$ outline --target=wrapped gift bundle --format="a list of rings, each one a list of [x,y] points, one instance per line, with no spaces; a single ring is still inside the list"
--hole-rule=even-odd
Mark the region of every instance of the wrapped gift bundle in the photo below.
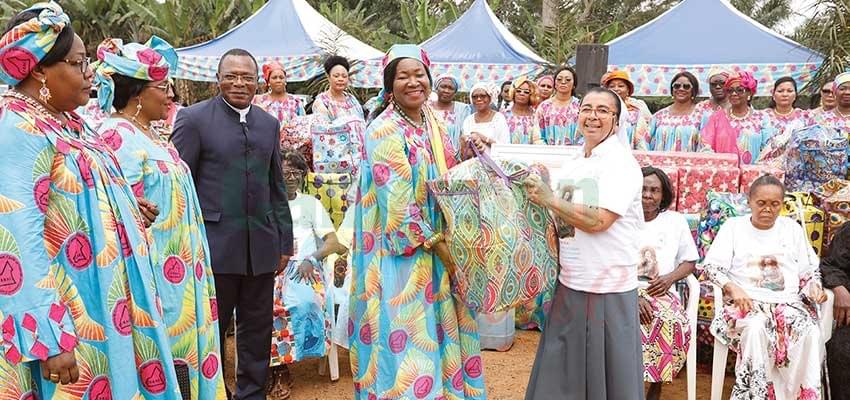
[[[756,164],[754,165],[741,165],[741,170],[739,190],[740,193],[748,193],[751,185],[755,180],[764,175],[768,174],[772,175],[781,181],[784,180],[785,173],[783,169],[774,166],[766,165]]]
[[[679,173],[678,211],[684,213],[700,213],[706,208],[707,202],[707,195],[709,191],[734,193],[738,193],[740,170],[736,167],[681,167]]]
[[[690,230],[695,242],[697,241],[697,238],[699,223],[701,219],[702,215],[697,213],[687,213],[683,214],[688,224]]]
[[[850,147],[847,135],[836,129],[825,128],[819,125],[814,125],[795,132],[793,137],[789,144],[785,160],[785,183],[789,190],[796,191],[813,191],[833,179],[845,178],[848,171],[848,155]]]
[[[715,153],[674,152],[673,152],[633,151],[633,155],[642,167],[650,165],[658,167],[665,166],[675,166],[679,167],[692,166],[737,168],[739,164],[737,155],[733,154]]]
[[[320,173],[308,173],[305,182],[306,188],[305,193],[316,197],[322,204],[328,212],[336,230],[342,222],[349,205],[349,200],[348,196],[350,188],[352,184],[352,177],[348,174]]]
[[[839,179],[834,179],[815,190],[814,194],[815,198],[815,204],[825,211],[825,220],[823,248],[827,248],[836,231],[846,222],[850,219],[850,181]]]
[[[825,212],[814,205],[814,198],[810,193],[804,192],[793,192],[786,193],[784,203],[781,215],[787,216],[795,220],[805,228],[811,244],[815,252],[819,257],[822,254],[825,228]],[[799,206],[802,206],[802,213],[798,212]],[[800,220],[800,214],[802,214],[803,221]]]
[[[707,195],[707,204],[705,212],[699,222],[697,230],[697,247],[700,259],[704,258],[711,244],[719,231],[720,227],[728,218],[748,214],[751,212],[748,204],[748,200],[746,194],[730,193],[718,193],[711,190]]]

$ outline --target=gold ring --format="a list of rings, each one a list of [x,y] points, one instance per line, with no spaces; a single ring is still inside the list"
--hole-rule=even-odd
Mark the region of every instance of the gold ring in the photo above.
[[[50,380],[53,381],[59,380],[60,376],[58,373],[51,373],[49,376]]]

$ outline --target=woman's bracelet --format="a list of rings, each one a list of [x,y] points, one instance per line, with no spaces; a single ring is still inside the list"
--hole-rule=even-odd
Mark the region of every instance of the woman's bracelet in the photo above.
[[[430,250],[434,247],[433,246],[440,242],[444,240],[444,233],[440,232],[427,239],[423,244],[423,245],[426,250]]]

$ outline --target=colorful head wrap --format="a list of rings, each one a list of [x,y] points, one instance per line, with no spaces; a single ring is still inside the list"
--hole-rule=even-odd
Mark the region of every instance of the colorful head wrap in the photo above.
[[[630,78],[628,72],[623,70],[616,70],[608,72],[602,76],[601,81],[601,85],[607,87],[609,82],[615,79],[621,79],[627,84],[629,96],[633,95],[634,91],[634,85]]]
[[[744,71],[739,71],[735,72],[732,72],[727,79],[723,89],[729,89],[733,84],[737,83],[744,88],[750,90],[751,93],[755,93],[757,89],[757,82],[751,73]]]
[[[833,87],[835,91],[837,91],[839,86],[846,83],[850,83],[850,72],[845,72],[836,76],[833,83]]]
[[[460,86],[459,80],[453,76],[449,74],[445,74],[438,76],[434,81],[434,89],[436,89],[439,85],[441,81],[446,80],[450,80],[453,84],[455,87],[455,91],[459,90]]]
[[[0,38],[0,80],[11,86],[16,85],[26,78],[36,66],[54,46],[61,31],[70,24],[70,18],[57,3],[52,1],[47,3],[38,3],[23,11],[39,11],[38,16],[30,19],[14,27]]]
[[[718,75],[721,75],[728,79],[730,75],[729,71],[721,67],[717,66],[712,66],[708,73],[707,78],[710,81],[711,78]]]
[[[392,62],[398,59],[411,58],[422,62],[428,72],[430,80],[430,60],[425,50],[417,45],[409,44],[396,44],[390,48],[382,60],[382,68],[386,69],[387,66]],[[378,95],[379,98],[376,102],[376,109],[382,107],[384,103],[388,100],[391,94],[391,87],[387,87],[388,82],[384,82],[384,87]]]
[[[546,75],[539,77],[536,83],[539,86],[544,82],[548,80],[549,82],[550,80],[551,85],[554,86],[554,77],[551,75]]]
[[[262,68],[263,77],[265,82],[268,83],[270,78],[271,73],[276,70],[280,70],[286,74],[285,67],[284,69],[283,65],[276,61],[270,61],[263,65]]]
[[[469,92],[469,101],[471,105],[473,102],[473,94],[477,91],[482,90],[486,92],[490,97],[491,104],[495,104],[498,98],[500,92],[500,88],[495,84],[491,82],[479,82],[472,86]]]
[[[115,73],[128,77],[149,81],[159,81],[167,78],[170,71],[176,70],[178,57],[172,46],[162,39],[153,35],[145,44],[133,43],[123,44],[122,40],[109,38],[104,40],[97,48],[97,60],[93,65],[95,72],[94,84],[98,87],[98,102],[101,109],[108,112],[111,108],[114,98],[114,82],[111,77]]]

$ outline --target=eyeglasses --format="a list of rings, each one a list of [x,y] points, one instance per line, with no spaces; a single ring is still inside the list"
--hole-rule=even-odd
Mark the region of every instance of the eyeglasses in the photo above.
[[[712,87],[718,87],[722,88],[725,84],[725,81],[713,81],[708,84]]]
[[[685,84],[679,83],[674,83],[671,87],[675,90],[684,90],[689,91],[692,89],[692,85],[689,83],[683,83]]]
[[[229,83],[234,83],[238,81],[241,81],[247,84],[250,83],[256,83],[258,78],[256,75],[242,75],[230,74],[226,74],[221,77],[222,82]]]
[[[283,177],[286,178],[298,178],[302,177],[305,172],[303,170],[299,169],[288,169],[290,170],[285,170],[283,173]]]
[[[605,108],[594,109],[592,108],[583,108],[579,110],[579,114],[586,117],[592,115],[598,118],[606,116],[615,114],[616,113]]]
[[[91,61],[89,57],[85,57],[79,60],[70,60],[66,59],[62,60],[64,62],[72,66],[77,66],[79,67],[79,71],[84,75],[87,71]]]
[[[734,88],[730,88],[726,89],[727,93],[733,94],[742,95],[746,92],[746,89],[742,87],[736,87]]]
[[[530,94],[531,92],[530,90],[524,89],[518,89],[514,92],[516,92],[516,94]]]
[[[477,94],[470,97],[474,100],[482,100],[487,99],[491,96],[482,94]]]
[[[166,93],[172,88],[171,84],[169,83],[162,83],[164,84],[156,85],[157,86],[149,85],[148,85],[144,87],[158,89]]]
[[[833,90],[831,89],[823,89],[822,88],[821,93],[826,95],[833,94]]]

